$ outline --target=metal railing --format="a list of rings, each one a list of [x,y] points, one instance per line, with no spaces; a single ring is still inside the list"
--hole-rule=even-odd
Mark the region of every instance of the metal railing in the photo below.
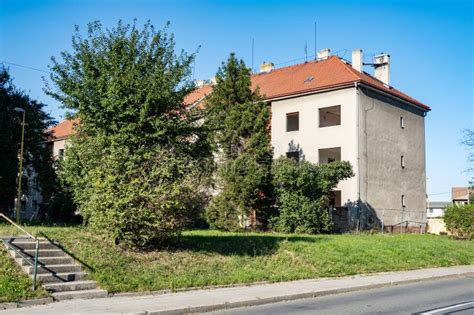
[[[413,223],[419,225],[420,229],[420,234],[424,234],[424,233],[426,229],[426,223],[424,222],[409,220],[404,220],[406,221],[402,221],[391,226],[394,228],[399,225],[400,227],[400,233],[404,233],[403,226],[405,223],[405,228],[408,229],[410,223]]]
[[[25,255],[13,244],[12,245],[14,246],[9,246],[9,248],[13,249],[13,250],[25,259],[25,261],[34,267],[33,276],[33,291],[36,290],[37,278],[38,261],[39,251],[39,239],[28,232],[23,228],[14,222],[9,218],[2,213],[0,211],[0,217],[1,217],[18,229],[22,231],[27,236],[35,241],[35,253],[34,260],[33,264],[30,260],[30,258]]]

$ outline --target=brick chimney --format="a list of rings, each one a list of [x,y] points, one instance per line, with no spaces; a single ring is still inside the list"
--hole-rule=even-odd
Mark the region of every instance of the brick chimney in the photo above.
[[[374,57],[373,62],[375,70],[374,74],[375,78],[376,78],[381,81],[387,85],[389,85],[390,79],[390,55],[383,53],[380,54],[375,56]]]
[[[271,72],[274,68],[274,64],[270,62],[263,62],[260,66],[260,73],[267,73]]]
[[[326,49],[322,49],[318,51],[317,55],[317,59],[318,61],[320,60],[324,60],[330,57],[330,49],[328,48],[324,48]]]

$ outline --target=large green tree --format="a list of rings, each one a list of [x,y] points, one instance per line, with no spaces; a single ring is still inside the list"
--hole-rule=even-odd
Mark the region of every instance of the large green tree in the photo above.
[[[51,67],[53,87],[48,87],[48,93],[62,103],[80,122],[66,152],[62,175],[70,186],[75,200],[86,222],[94,229],[115,238],[136,246],[163,245],[197,214],[205,201],[205,173],[212,161],[205,129],[199,123],[200,117],[199,112],[189,111],[183,104],[183,98],[194,89],[190,76],[194,54],[176,53],[174,39],[167,29],[157,30],[148,22],[140,31],[135,24],[131,25],[120,22],[113,28],[105,30],[98,21],[88,24],[87,36],[83,38],[77,28],[72,41],[72,52],[61,52],[62,62],[54,59]]]
[[[270,174],[272,159],[269,130],[270,111],[258,91],[253,91],[251,85],[251,73],[242,60],[238,60],[232,53],[227,61],[223,63],[216,75],[216,84],[206,104],[206,124],[212,132],[218,164],[217,181],[217,193],[207,210],[207,218],[212,227],[227,230],[239,229],[239,219],[249,217],[253,211],[260,222],[265,223],[270,209],[271,189],[271,181]]]
[[[25,175],[32,172],[38,175],[38,188],[44,187],[46,191],[50,185],[48,182],[52,171],[51,164],[52,162],[44,145],[46,138],[44,131],[48,127],[53,123],[53,119],[44,111],[45,104],[32,99],[27,94],[15,87],[6,68],[0,64],[0,176],[0,211],[13,206],[16,193],[16,183],[18,174],[19,150],[21,138],[21,127],[22,113],[15,111],[15,107],[25,110],[26,116],[24,156],[24,165]],[[26,188],[26,179],[22,188]]]

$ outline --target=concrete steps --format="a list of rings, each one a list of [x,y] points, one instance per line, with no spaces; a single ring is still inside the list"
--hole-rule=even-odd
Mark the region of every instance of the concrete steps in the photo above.
[[[55,300],[78,299],[106,297],[108,294],[106,290],[100,289],[95,281],[89,280],[87,272],[82,270],[82,266],[66,253],[57,245],[45,239],[40,239],[39,246],[37,276],[37,280],[42,284],[45,289],[49,291]],[[11,255],[22,269],[26,273],[33,277],[34,271],[34,260],[36,244],[34,240],[24,237],[0,237]]]
[[[83,280],[88,279],[88,274],[85,272],[80,271],[82,272],[64,273],[57,273],[39,274],[38,273],[37,278],[41,283],[45,284],[49,283],[53,283],[70,282]]]

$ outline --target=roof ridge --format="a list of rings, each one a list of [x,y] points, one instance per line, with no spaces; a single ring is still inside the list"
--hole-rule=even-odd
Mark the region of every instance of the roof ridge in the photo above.
[[[256,73],[251,75],[252,77],[261,75],[273,73],[278,71],[285,70],[290,69],[288,68],[299,67],[304,66],[308,64],[315,64],[328,61],[329,60],[333,58],[333,57],[338,58],[337,56],[331,56],[323,60],[315,60],[305,61],[304,63],[300,63],[274,69],[268,72],[262,72]]]
[[[344,68],[347,71],[354,77],[357,79],[355,80],[363,80],[363,78],[359,76],[359,74],[360,72],[353,68],[352,65],[350,65],[342,60],[342,59],[336,56],[335,56],[339,62],[343,64]]]

